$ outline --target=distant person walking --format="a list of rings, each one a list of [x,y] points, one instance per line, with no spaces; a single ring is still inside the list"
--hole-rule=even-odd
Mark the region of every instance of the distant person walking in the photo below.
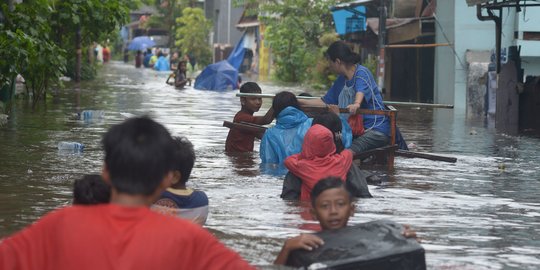
[[[135,67],[137,68],[141,68],[143,59],[141,50],[137,51],[135,59]]]

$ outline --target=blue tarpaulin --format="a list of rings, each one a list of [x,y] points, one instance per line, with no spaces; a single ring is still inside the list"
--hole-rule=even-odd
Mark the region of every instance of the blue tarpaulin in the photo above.
[[[365,6],[355,6],[357,7],[346,8],[336,8],[332,11],[333,19],[335,24],[336,32],[340,35],[344,35],[350,33],[362,31],[366,31],[366,19],[365,14],[366,10]]]
[[[246,34],[244,33],[239,41],[227,59],[227,60],[235,69],[239,70],[240,67],[244,59],[245,52],[244,39]]]
[[[228,89],[226,88],[234,89],[238,89],[238,71],[244,59],[245,52],[244,43],[245,32],[244,34],[235,47],[227,59],[207,66],[196,79],[194,85],[194,89],[205,90],[213,90],[220,91]]]
[[[207,66],[196,79],[194,85],[194,89],[205,90],[225,90],[229,87],[231,89],[237,89],[238,81],[238,70],[233,67],[226,59],[222,61],[218,62]]]

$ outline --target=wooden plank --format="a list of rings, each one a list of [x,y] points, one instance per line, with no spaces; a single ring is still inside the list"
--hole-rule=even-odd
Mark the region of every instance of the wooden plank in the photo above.
[[[394,153],[398,156],[406,157],[411,158],[420,158],[437,161],[441,161],[453,163],[457,162],[457,158],[438,155],[428,153],[416,152],[409,151],[403,150],[398,150]]]

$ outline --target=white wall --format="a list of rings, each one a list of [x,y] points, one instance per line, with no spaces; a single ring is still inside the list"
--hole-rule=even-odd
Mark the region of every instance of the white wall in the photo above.
[[[516,14],[515,19],[518,35],[518,39],[514,41],[516,45],[521,46],[522,66],[524,70],[524,76],[530,75],[531,76],[540,76],[540,41],[536,40],[523,40],[523,32],[540,32],[540,7],[530,7],[526,8],[523,8],[521,12]]]
[[[495,23],[492,21],[480,21],[476,15],[476,6],[468,7],[465,1],[438,1],[437,6],[436,15],[439,23],[436,26],[436,41],[439,43],[451,43],[453,47],[438,47],[436,50],[435,91],[434,95],[436,103],[445,103],[454,104],[454,111],[458,113],[465,113],[466,107],[466,97],[467,65],[465,57],[466,50],[494,50],[496,41],[495,38]],[[514,38],[515,19],[514,12],[508,12],[510,9],[504,9],[503,18],[503,25],[502,46],[507,47],[514,44]],[[444,37],[443,32],[447,36],[448,40]]]
[[[455,59],[452,47],[436,47],[435,51],[434,94],[434,103],[454,104],[454,84],[455,74],[454,65]],[[454,6],[453,1],[440,1],[437,3],[436,16],[436,43],[448,43],[452,44],[455,42],[454,37]]]

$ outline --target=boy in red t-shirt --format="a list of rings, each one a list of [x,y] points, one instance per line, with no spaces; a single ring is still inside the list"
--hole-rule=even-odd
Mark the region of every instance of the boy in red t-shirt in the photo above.
[[[213,236],[203,228],[186,220],[160,214],[150,210],[149,207],[171,183],[173,176],[173,140],[166,128],[145,116],[130,119],[109,129],[103,138],[105,157],[102,173],[103,180],[111,185],[111,194],[110,203],[103,204],[65,207],[48,214],[23,230],[0,242],[0,269],[53,269],[57,270],[78,269],[87,270],[140,269],[254,269],[237,254],[223,245]]]
[[[240,111],[235,116],[233,122],[237,123],[239,122],[243,122],[261,125],[270,124],[273,120],[273,108],[269,109],[267,113],[263,116],[253,116],[254,112],[258,112],[262,104],[262,98],[258,97],[241,97],[240,99],[242,107]],[[262,138],[263,133],[246,129],[236,128],[231,128],[226,139],[225,150],[228,152],[251,152],[254,148],[254,141],[255,137]],[[240,93],[262,93],[261,89],[257,83],[253,82],[245,82],[240,88]]]

